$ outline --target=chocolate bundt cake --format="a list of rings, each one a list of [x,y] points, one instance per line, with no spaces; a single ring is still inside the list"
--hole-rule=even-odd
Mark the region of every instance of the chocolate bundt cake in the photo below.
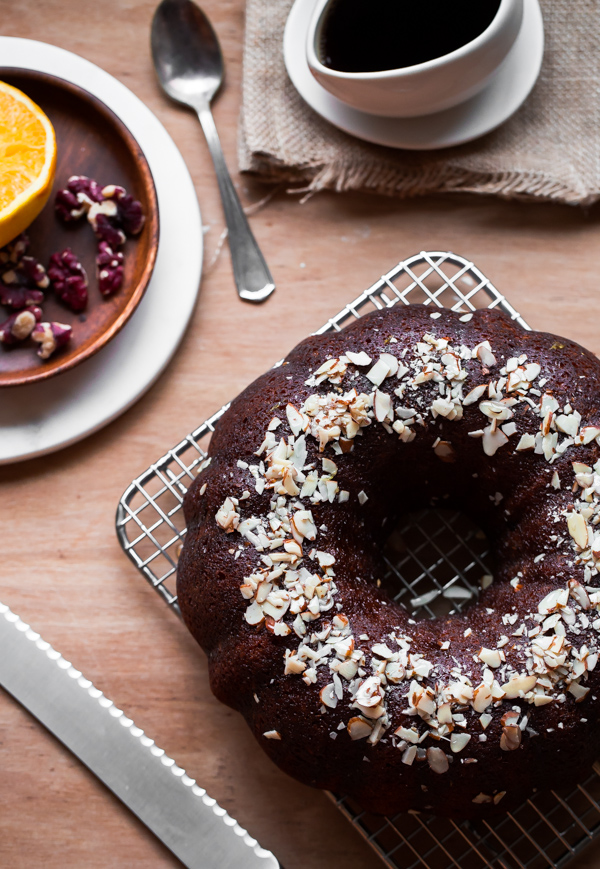
[[[535,789],[572,781],[585,773],[599,749],[600,527],[600,361],[570,340],[521,329],[502,313],[486,310],[467,314],[399,306],[365,316],[342,331],[305,339],[279,366],[256,380],[231,404],[211,440],[209,455],[186,497],[187,538],[179,562],[178,593],[183,619],[208,656],[213,694],[243,714],[261,745],[280,767],[303,782],[354,797],[367,810],[384,813],[419,810],[457,817],[482,816],[514,807]],[[494,581],[464,613],[417,622],[384,591],[381,550],[399,515],[442,500],[472,516],[488,534],[495,559]]]

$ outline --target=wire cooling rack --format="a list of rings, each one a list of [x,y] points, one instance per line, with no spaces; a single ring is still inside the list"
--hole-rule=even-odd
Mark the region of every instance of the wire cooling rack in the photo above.
[[[489,821],[459,822],[412,813],[388,817],[368,814],[349,798],[329,795],[389,868],[398,869],[560,869],[600,833],[600,764],[595,764],[586,781],[571,790],[538,793],[516,810]],[[383,581],[398,599],[419,618],[458,611],[477,597],[480,588],[490,581],[487,539],[465,516],[450,510],[424,510],[406,517],[393,532],[384,551],[386,574]],[[182,505],[184,495],[203,461],[211,434],[229,405],[223,407],[135,479],[124,493],[117,508],[116,531],[124,551],[170,608],[179,614],[175,588],[177,561],[185,533]],[[422,252],[399,263],[318,330],[317,334],[336,330],[371,311],[398,304],[421,303],[433,309],[445,307],[465,313],[484,307],[501,309],[526,330],[530,326],[473,263],[451,252]]]

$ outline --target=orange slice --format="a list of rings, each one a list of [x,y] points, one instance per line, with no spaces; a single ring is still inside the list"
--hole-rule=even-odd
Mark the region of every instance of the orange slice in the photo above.
[[[0,246],[3,246],[28,227],[43,208],[51,192],[56,164],[56,141],[53,127],[48,117],[32,100],[19,90],[0,81]]]

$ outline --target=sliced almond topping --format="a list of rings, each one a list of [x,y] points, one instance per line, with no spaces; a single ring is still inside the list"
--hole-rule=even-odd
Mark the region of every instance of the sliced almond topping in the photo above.
[[[505,694],[508,699],[514,699],[522,696],[533,689],[536,683],[537,677],[533,676],[518,675],[512,677],[509,681],[501,686]]]
[[[433,772],[440,774],[447,772],[449,768],[449,762],[447,757],[443,750],[437,747],[429,747],[427,750],[427,760],[429,765]]]
[[[363,366],[370,365],[372,361],[371,357],[369,357],[367,353],[363,351],[357,352],[349,351],[345,351],[344,354],[352,364],[359,366]]]
[[[585,549],[588,545],[588,528],[584,518],[579,512],[573,512],[568,515],[567,522],[569,533],[575,542],[581,550]]]
[[[579,420],[575,414],[560,414],[556,416],[555,421],[556,429],[561,432],[574,437],[577,435],[579,428]]]
[[[596,426],[587,426],[581,428],[578,436],[581,443],[585,445],[589,444],[593,440],[599,436],[600,436],[600,429]]]
[[[450,746],[453,753],[457,753],[463,750],[469,742],[471,738],[470,734],[464,733],[458,733],[454,732],[456,733],[452,733],[450,740]]]
[[[519,726],[515,725],[510,725],[506,724],[503,728],[500,740],[500,748],[505,751],[510,751],[518,749],[521,743],[521,730]]]
[[[246,610],[244,617],[248,624],[255,626],[260,625],[264,620],[265,616],[261,607],[254,601]]]
[[[307,431],[309,427],[309,421],[305,414],[299,412],[293,405],[288,403],[286,409],[286,413],[289,425],[294,435],[298,436],[301,431]]]
[[[390,375],[390,365],[380,356],[379,360],[373,365],[371,369],[367,372],[366,377],[376,386],[380,386],[383,381]]]
[[[478,653],[479,659],[490,667],[493,668],[499,668],[502,662],[501,651],[484,648],[481,648]]]
[[[472,703],[473,709],[477,712],[483,713],[488,706],[493,702],[493,696],[490,687],[483,682],[475,689]]]
[[[581,685],[576,681],[570,683],[568,691],[575,697],[576,702],[580,702],[586,697],[590,690],[590,689]]]
[[[475,348],[476,355],[485,367],[490,368],[496,365],[496,359],[493,353],[492,353],[490,345],[488,341],[484,341]]]
[[[412,728],[406,728],[401,726],[396,729],[395,734],[405,741],[411,744],[416,744],[419,742],[420,736],[417,730]]]
[[[483,435],[482,440],[484,452],[489,456],[494,456],[498,449],[509,442],[507,436],[499,429],[494,429],[495,422],[494,422],[483,430]]]
[[[403,764],[412,765],[417,754],[417,747],[414,745],[409,745],[404,751],[401,759]]]
[[[548,615],[566,606],[568,602],[568,589],[555,589],[539,602],[538,607],[538,612],[541,614]]]
[[[486,416],[491,419],[495,419],[504,421],[512,418],[513,412],[511,409],[501,402],[497,401],[482,401],[479,405],[479,410]]]
[[[355,701],[362,707],[376,707],[380,702],[382,698],[381,678],[378,676],[371,676],[364,681],[359,687],[355,695]]]
[[[343,676],[346,680],[352,680],[356,675],[358,668],[358,663],[352,660],[346,660],[339,664],[338,671],[339,675]]]
[[[263,736],[268,739],[277,740],[281,740],[281,736],[278,731],[274,730],[270,730],[263,733]]]
[[[304,672],[306,668],[306,664],[304,661],[300,661],[296,655],[290,655],[286,658],[285,665],[284,675],[295,674],[300,674]]]
[[[335,691],[335,687],[333,683],[329,683],[329,684],[323,687],[320,692],[320,698],[322,703],[326,706],[332,708],[336,708],[338,701]]]
[[[439,707],[437,715],[438,721],[441,724],[452,724],[453,722],[451,708],[451,703],[445,703]]]
[[[391,416],[392,404],[390,395],[382,392],[376,389],[374,395],[373,408],[377,421],[382,422]]]
[[[386,644],[380,643],[372,645],[371,651],[376,655],[382,658],[387,659],[391,659],[394,654],[390,648]]]
[[[373,727],[367,720],[361,717],[353,717],[348,721],[347,730],[352,740],[356,740],[366,738],[372,733]]]
[[[393,376],[397,374],[399,369],[399,363],[397,358],[393,354],[387,353],[382,353],[380,356],[380,361],[384,362],[388,367],[388,376]]]
[[[515,446],[516,451],[525,451],[534,450],[536,441],[534,435],[530,434],[525,434],[521,436],[521,437],[516,447]]]
[[[467,406],[473,404],[479,400],[483,396],[487,389],[487,384],[482,384],[475,387],[463,398],[462,402],[463,406]]]

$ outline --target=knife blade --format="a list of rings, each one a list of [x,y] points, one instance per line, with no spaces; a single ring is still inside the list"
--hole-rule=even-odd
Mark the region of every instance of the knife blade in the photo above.
[[[279,869],[279,863],[271,852],[264,849],[180,767],[98,689],[4,604],[0,601],[0,685],[27,709],[70,750],[190,869]]]

